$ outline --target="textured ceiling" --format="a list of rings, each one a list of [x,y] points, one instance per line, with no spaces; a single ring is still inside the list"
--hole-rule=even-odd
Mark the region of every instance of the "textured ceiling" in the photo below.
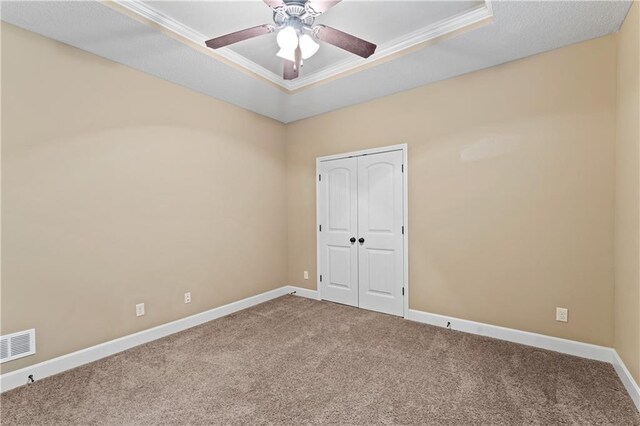
[[[380,46],[406,34],[415,31],[483,4],[481,1],[353,1],[346,0],[338,4],[325,14],[316,19],[316,24],[328,25],[372,42]],[[273,23],[272,10],[261,1],[144,1],[145,5],[209,38],[215,37],[257,25]],[[241,42],[229,47],[235,52],[278,75],[282,73],[282,61],[275,55],[278,49],[275,33]],[[318,53],[304,63],[303,73],[307,75],[351,57],[351,54],[331,45],[322,43]]]
[[[284,122],[290,122],[415,87],[608,34],[618,30],[630,6],[630,2],[595,2],[581,1],[553,2],[522,2],[492,1],[493,23],[439,42],[428,47],[297,92],[289,93],[271,83],[256,77],[177,40],[166,33],[95,1],[49,2],[6,2],[2,3],[2,20],[121,63],[214,97]],[[366,19],[351,25],[335,6],[332,24],[354,32],[367,30]],[[258,11],[259,0],[252,2],[238,2],[232,7],[241,15],[243,8],[254,10],[257,16],[266,15]],[[357,7],[357,1],[344,0],[343,10]],[[228,18],[232,23],[242,27],[251,25],[240,19]]]

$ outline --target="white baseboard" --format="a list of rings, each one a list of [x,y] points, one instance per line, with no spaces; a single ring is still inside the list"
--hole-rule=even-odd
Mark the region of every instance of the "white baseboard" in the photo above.
[[[288,286],[286,287],[290,290],[289,293],[291,293],[295,292],[295,295],[316,300],[320,300],[319,297],[318,291],[314,290],[311,290],[299,287],[293,286]]]
[[[449,322],[451,329],[526,345],[595,360],[612,363],[611,348],[585,343],[554,337],[492,325],[435,314],[410,309],[408,319],[414,321],[447,328]]]
[[[634,402],[639,412],[640,410],[640,386],[635,381],[633,377],[616,351],[612,349],[613,355],[612,364],[624,385],[627,391]]]
[[[549,336],[497,326],[436,314],[410,309],[407,319],[445,328],[449,323],[451,329],[539,348],[585,358],[609,363],[613,366],[638,410],[640,411],[640,388],[615,350],[611,348]]]
[[[285,286],[247,298],[181,319],[87,348],[4,374],[0,376],[0,393],[27,384],[29,374],[33,376],[36,381],[44,378],[100,359],[134,347],[175,333],[230,314],[290,293],[298,289]]]
[[[126,350],[131,348],[190,328],[273,299],[288,294],[319,300],[318,291],[292,286],[284,286],[273,290],[181,319],[62,356],[23,368],[0,376],[0,393],[26,384],[30,375],[38,380]],[[452,329],[572,355],[600,361],[608,362],[612,364],[636,406],[640,412],[640,388],[631,375],[616,351],[610,348],[497,326],[409,309],[407,319],[414,321],[447,328],[449,322]]]

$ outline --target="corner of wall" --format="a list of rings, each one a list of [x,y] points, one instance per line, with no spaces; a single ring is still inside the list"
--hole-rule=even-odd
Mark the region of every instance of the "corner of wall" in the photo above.
[[[614,348],[636,382],[640,384],[640,117],[640,4],[636,1],[632,5],[626,18],[617,36],[617,57],[616,154],[614,258],[615,262],[614,311]]]

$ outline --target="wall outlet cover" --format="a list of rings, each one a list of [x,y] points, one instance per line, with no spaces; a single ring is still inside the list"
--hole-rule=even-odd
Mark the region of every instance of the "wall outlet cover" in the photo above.
[[[191,293],[189,292],[185,292],[184,295],[184,303],[186,304],[191,303]]]
[[[556,310],[556,320],[562,322],[568,322],[568,309],[566,308],[557,307]]]
[[[143,316],[145,313],[145,307],[144,303],[138,303],[140,304],[136,304],[136,316]]]

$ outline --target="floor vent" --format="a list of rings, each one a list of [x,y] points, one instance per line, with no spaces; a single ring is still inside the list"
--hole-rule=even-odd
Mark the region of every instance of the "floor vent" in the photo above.
[[[0,337],[0,363],[6,362],[34,354],[35,354],[35,329],[30,329],[30,330],[14,333]]]

